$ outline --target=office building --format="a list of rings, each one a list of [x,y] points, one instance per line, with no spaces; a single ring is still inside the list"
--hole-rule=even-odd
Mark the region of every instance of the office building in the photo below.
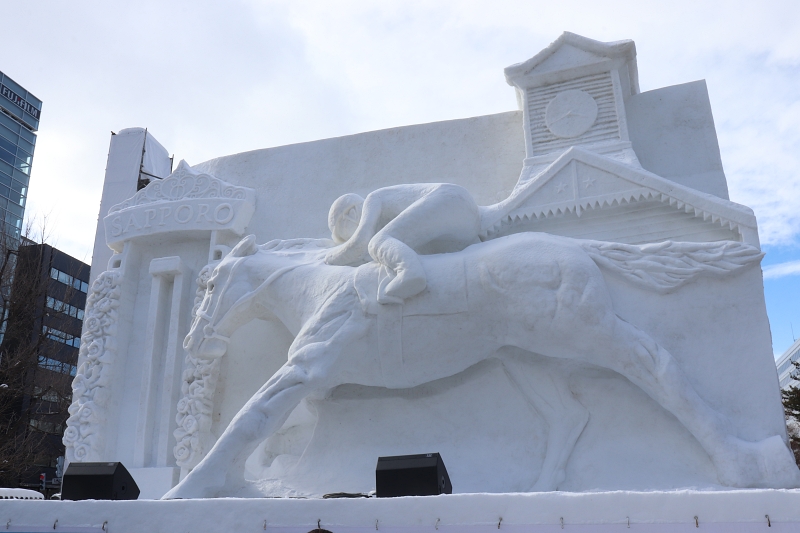
[[[6,392],[14,402],[6,402],[4,417],[12,421],[12,430],[0,439],[0,444],[23,464],[13,472],[3,471],[0,482],[8,486],[38,487],[40,474],[44,473],[49,481],[55,477],[58,459],[64,455],[64,446],[61,442],[72,396],[71,383],[76,374],[81,333],[87,294],[90,266],[46,244],[21,244],[16,254],[15,269],[9,297],[6,303],[7,313],[0,350],[4,383],[8,384]],[[57,484],[48,483],[49,493],[57,490]],[[8,441],[13,438],[14,446]]]
[[[785,389],[792,385],[798,385],[798,381],[793,378],[793,375],[800,375],[800,370],[795,367],[793,363],[800,361],[800,339],[798,339],[777,359],[776,364],[781,388]]]
[[[0,70],[0,225],[6,234],[16,241],[20,237],[31,168],[42,105],[41,101],[6,75]]]

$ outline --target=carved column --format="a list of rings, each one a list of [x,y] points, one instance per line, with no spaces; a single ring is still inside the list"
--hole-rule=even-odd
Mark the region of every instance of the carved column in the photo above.
[[[182,340],[187,328],[188,307],[186,301],[191,275],[179,257],[165,257],[152,260],[149,269],[152,279],[151,292],[142,371],[141,396],[137,421],[136,443],[134,461],[136,467],[155,466],[169,466],[174,464],[170,443],[172,422],[178,398],[183,350]]]

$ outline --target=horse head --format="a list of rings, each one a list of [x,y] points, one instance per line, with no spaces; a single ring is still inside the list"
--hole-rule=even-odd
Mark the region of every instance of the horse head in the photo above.
[[[275,240],[257,247],[254,235],[249,235],[241,240],[214,268],[208,280],[204,297],[195,314],[191,328],[184,341],[184,348],[195,356],[206,358],[219,358],[226,352],[230,338],[234,331],[254,318],[273,316],[263,305],[257,305],[259,296],[281,275],[302,265],[323,264],[324,252],[328,243],[318,239]]]
[[[253,282],[242,268],[248,260],[258,252],[254,235],[249,235],[241,240],[214,268],[208,280],[204,297],[195,314],[191,328],[184,341],[184,348],[194,355],[206,358],[220,358],[226,351],[232,332],[253,317],[248,317],[254,294]]]

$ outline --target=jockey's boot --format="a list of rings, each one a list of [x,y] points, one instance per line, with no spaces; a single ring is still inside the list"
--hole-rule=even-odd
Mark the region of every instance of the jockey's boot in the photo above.
[[[377,247],[370,247],[375,259],[396,275],[388,283],[380,285],[377,298],[379,303],[402,303],[406,299],[416,295],[423,291],[427,285],[427,280],[423,266],[417,254],[408,246],[394,238],[384,238]]]

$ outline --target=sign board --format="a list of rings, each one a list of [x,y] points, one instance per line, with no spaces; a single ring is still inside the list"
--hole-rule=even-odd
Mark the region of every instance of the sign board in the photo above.
[[[39,121],[40,115],[40,110],[35,107],[24,98],[23,96],[19,95],[4,84],[0,84],[0,94],[32,116]]]
[[[180,234],[187,232],[207,232],[225,230],[241,235],[255,210],[255,193],[253,189],[232,185],[207,174],[194,172],[183,160],[170,176],[162,180],[154,180],[131,198],[110,208],[108,215],[104,219],[107,246],[118,252],[122,250],[124,242],[136,238],[158,236],[171,233]]]

